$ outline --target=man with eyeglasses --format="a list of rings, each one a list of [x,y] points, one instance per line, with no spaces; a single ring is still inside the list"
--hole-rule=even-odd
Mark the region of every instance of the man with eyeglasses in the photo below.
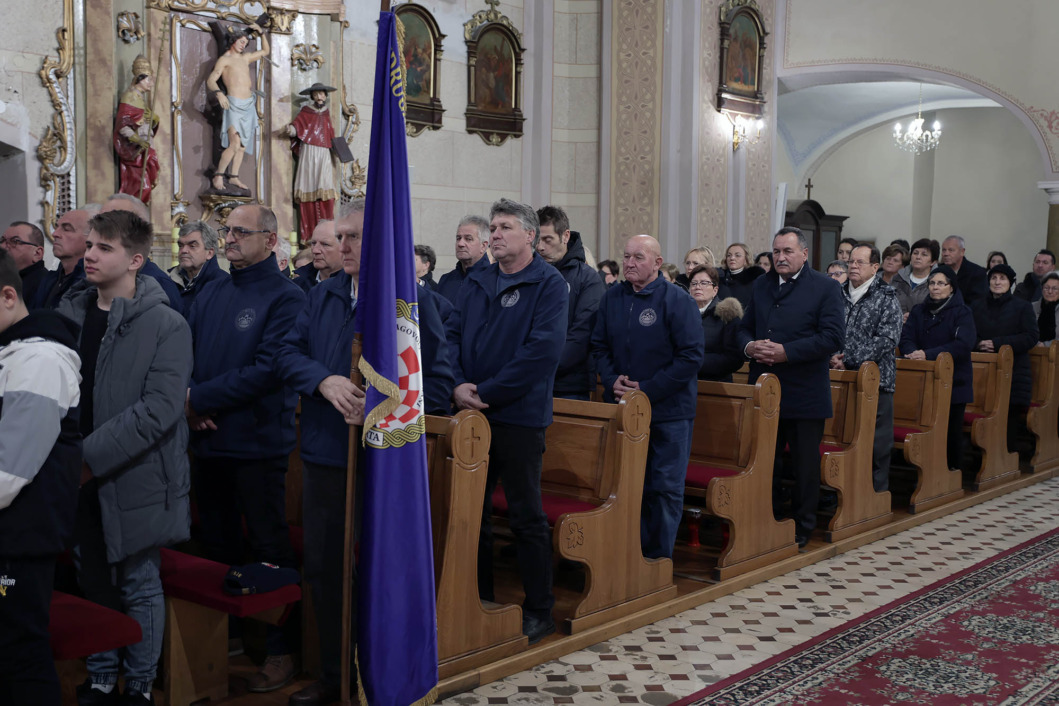
[[[312,238],[309,244],[313,259],[310,263],[296,269],[292,280],[307,294],[314,287],[338,272],[342,269],[342,254],[340,250],[340,237],[336,235],[336,226],[334,220],[321,220],[313,230]]]
[[[241,514],[246,520],[252,560],[297,569],[285,516],[285,476],[289,455],[295,444],[294,412],[298,396],[275,374],[273,360],[284,335],[292,328],[307,299],[298,286],[279,271],[272,249],[277,241],[277,220],[271,209],[262,205],[243,205],[233,209],[220,233],[225,238],[225,254],[231,266],[230,277],[212,281],[200,291],[188,316],[194,339],[194,369],[184,408],[193,432],[191,446],[197,462],[193,477],[205,552],[209,558],[230,565],[244,565]],[[266,644],[268,656],[262,670],[249,678],[249,690],[256,692],[276,690],[294,678],[293,662],[281,629],[269,627]]]
[[[44,253],[44,236],[39,227],[24,221],[15,221],[10,224],[0,239],[0,243],[11,256],[22,280],[22,302],[34,302],[38,289],[48,273],[43,259]]]
[[[842,288],[846,317],[845,345],[842,350],[831,357],[830,368],[837,370],[857,370],[864,362],[873,361],[878,365],[880,373],[877,415],[873,451],[872,474],[874,491],[879,492],[888,490],[890,459],[894,443],[893,430],[893,398],[896,376],[896,362],[895,349],[900,339],[903,316],[895,289],[876,276],[881,260],[878,249],[870,245],[859,245],[853,249],[849,262],[849,280]]]

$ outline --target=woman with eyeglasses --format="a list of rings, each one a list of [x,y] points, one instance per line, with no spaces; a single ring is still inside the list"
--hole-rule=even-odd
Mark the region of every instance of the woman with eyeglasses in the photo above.
[[[1038,331],[1038,346],[1050,346],[1056,338],[1057,329],[1059,329],[1059,271],[1054,271],[1046,274],[1041,280],[1042,298],[1032,304],[1033,311],[1037,321]]]
[[[690,293],[699,309],[701,317],[704,337],[704,358],[697,377],[701,380],[732,382],[732,374],[742,366],[744,357],[738,343],[738,329],[743,313],[741,303],[734,297],[724,298],[718,297],[719,274],[716,268],[700,265],[690,272]]]
[[[904,357],[915,360],[934,360],[945,351],[952,356],[954,364],[953,382],[948,427],[947,457],[950,470],[960,468],[963,454],[963,424],[966,405],[973,400],[973,377],[970,354],[977,340],[975,324],[971,309],[965,305],[961,294],[956,285],[956,274],[948,265],[939,265],[930,275],[927,282],[928,295],[926,300],[913,307],[903,328],[899,348]]]

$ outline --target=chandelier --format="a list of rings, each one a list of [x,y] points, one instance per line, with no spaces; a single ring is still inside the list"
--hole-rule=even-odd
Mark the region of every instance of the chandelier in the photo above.
[[[909,125],[906,131],[902,132],[902,126],[899,122],[895,126],[893,135],[896,146],[915,155],[934,149],[940,141],[941,133],[941,124],[937,121],[933,122],[932,130],[923,130],[924,119],[922,117],[922,84],[920,84],[919,109],[916,118]]]

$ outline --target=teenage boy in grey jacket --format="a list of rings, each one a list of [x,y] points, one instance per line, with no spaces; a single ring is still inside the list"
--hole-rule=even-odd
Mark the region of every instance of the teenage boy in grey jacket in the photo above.
[[[140,622],[143,641],[125,648],[123,657],[116,650],[88,657],[89,679],[78,689],[78,704],[148,704],[160,654],[165,620],[163,593],[159,575],[160,548],[189,538],[189,469],[187,455],[188,429],[182,405],[192,369],[191,331],[181,315],[168,306],[168,298],[155,280],[140,273],[150,247],[152,227],[135,214],[114,210],[91,218],[85,258],[86,283],[75,286],[63,299],[58,310],[82,326],[80,345],[82,355],[81,424],[84,441],[84,463],[73,554],[81,587],[88,599],[123,612]],[[125,672],[125,692],[118,701],[116,684],[120,666]]]

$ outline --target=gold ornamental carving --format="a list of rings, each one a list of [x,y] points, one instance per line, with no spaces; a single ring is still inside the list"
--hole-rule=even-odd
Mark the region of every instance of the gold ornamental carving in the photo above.
[[[307,46],[305,43],[298,43],[292,47],[291,62],[292,66],[296,67],[303,72],[321,68],[325,62],[325,58],[320,49],[319,45],[315,43]]]
[[[292,23],[298,15],[298,11],[294,10],[281,9],[272,7],[268,10],[269,20],[269,25],[268,29],[274,34],[289,35],[293,33]]]
[[[500,4],[498,0],[485,0],[486,4],[490,6],[490,9],[477,11],[468,22],[464,24],[464,34],[465,40],[471,40],[476,29],[483,25],[491,23],[498,23],[507,27],[518,39],[520,43],[522,40],[522,35],[513,24],[509,18],[501,13],[496,7]]]
[[[75,149],[74,116],[63,85],[73,66],[73,40],[71,34],[74,21],[74,0],[63,0],[63,24],[56,32],[58,47],[58,60],[45,56],[39,75],[43,86],[47,89],[55,112],[37,148],[37,153],[40,164],[40,183],[44,190],[42,227],[45,233],[52,233],[57,216],[57,208],[61,197],[69,206],[72,199],[73,187],[63,178],[70,174],[76,160]]]
[[[342,201],[346,201],[365,196],[366,176],[366,168],[361,165],[359,159],[355,158],[350,162],[341,164],[340,184]],[[342,135],[348,144],[353,145],[352,137],[359,130],[361,123],[358,110],[356,106],[347,102],[345,86],[343,81],[342,94],[342,113],[345,123]]]
[[[182,12],[213,15],[220,19],[233,21],[237,20],[249,24],[268,11],[266,5],[258,0],[147,0],[147,8],[170,12]]]
[[[116,30],[119,37],[124,43],[131,44],[136,42],[144,37],[144,32],[142,22],[138,13],[129,11],[118,13]]]
[[[201,194],[200,199],[204,208],[201,220],[208,222],[211,218],[216,217],[221,226],[226,225],[227,219],[233,209],[239,206],[253,203],[252,197],[225,195],[227,194]]]
[[[582,526],[576,522],[569,522],[566,526],[567,531],[565,539],[566,548],[568,551],[573,550],[584,545],[585,538]]]
[[[719,16],[720,16],[722,22],[735,9],[746,6],[758,11],[761,12],[760,8],[755,0],[728,0],[720,6]]]

